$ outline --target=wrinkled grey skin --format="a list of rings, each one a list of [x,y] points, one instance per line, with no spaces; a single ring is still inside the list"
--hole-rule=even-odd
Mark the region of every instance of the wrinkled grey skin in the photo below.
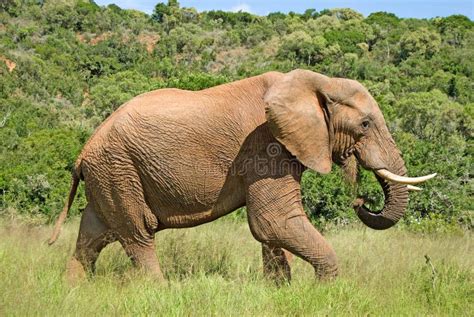
[[[313,266],[318,277],[325,279],[336,276],[338,268],[334,250],[311,224],[303,211],[300,189],[301,174],[307,167],[323,174],[330,173],[332,162],[357,169],[357,162],[368,170],[385,169],[400,175],[406,174],[404,163],[387,128],[381,111],[366,89],[356,81],[329,77],[306,70],[296,70],[285,74],[273,72],[196,92],[173,89],[162,89],[141,95],[126,103],[111,115],[96,131],[85,146],[76,163],[69,200],[59,218],[51,243],[56,239],[61,225],[73,200],[79,180],[84,179],[88,204],[83,214],[75,253],[68,265],[68,276],[72,279],[83,276],[87,270],[92,270],[99,253],[108,243],[118,240],[134,263],[159,279],[163,279],[155,252],[154,233],[167,228],[185,228],[212,221],[243,206],[247,206],[248,222],[253,236],[262,243],[265,274],[276,279],[290,279],[289,252],[302,258]],[[364,224],[376,229],[385,229],[395,224],[404,213],[408,197],[406,186],[390,184],[379,178],[386,195],[385,208],[379,213],[372,213],[360,203],[355,208]]]

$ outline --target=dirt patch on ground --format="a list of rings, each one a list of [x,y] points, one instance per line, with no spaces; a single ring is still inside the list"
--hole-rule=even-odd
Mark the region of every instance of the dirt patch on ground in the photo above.
[[[92,45],[96,45],[101,42],[111,37],[112,33],[111,32],[108,32],[97,35],[95,34],[88,34],[76,33],[76,37],[78,41]]]
[[[87,41],[85,35],[80,33],[76,33],[76,38],[79,42],[86,43],[87,43]]]
[[[152,53],[155,45],[160,40],[160,36],[158,34],[152,33],[142,33],[140,34],[139,34],[137,39],[141,44],[145,45],[146,49],[148,53]]]
[[[210,72],[214,73],[218,73],[223,69],[227,67],[233,67],[242,63],[247,58],[249,51],[248,49],[241,47],[236,48],[219,52],[216,56],[215,62],[211,62],[208,66]]]
[[[84,107],[89,105],[91,102],[90,93],[88,89],[85,89],[83,93],[83,101],[81,105],[82,106]]]
[[[103,41],[107,40],[112,36],[112,32],[107,32],[100,34],[96,34],[76,33],[76,37],[78,41],[91,45],[96,45]],[[137,39],[140,44],[144,45],[148,53],[152,53],[155,45],[160,39],[159,34],[146,32],[138,34]],[[132,35],[128,34],[124,34],[120,37],[122,37],[122,43],[126,43],[131,40]]]
[[[16,68],[17,64],[13,61],[5,57],[0,55],[0,61],[4,62],[6,65],[10,73]]]
[[[111,33],[103,33],[91,39],[89,43],[92,45],[95,45],[105,40],[106,40],[111,37]]]

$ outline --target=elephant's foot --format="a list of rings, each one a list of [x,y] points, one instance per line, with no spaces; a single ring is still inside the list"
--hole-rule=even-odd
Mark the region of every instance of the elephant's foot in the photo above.
[[[338,270],[337,259],[335,255],[336,254],[329,254],[323,259],[323,263],[321,264],[315,265],[315,273],[317,277],[320,281],[330,281],[335,279],[338,275]]]
[[[263,269],[265,277],[274,281],[278,285],[282,285],[291,282],[291,270],[290,263],[292,260],[293,255],[289,252],[281,248],[276,248],[262,242]]]
[[[163,275],[157,260],[156,259],[156,263],[153,261],[137,261],[135,260],[134,262],[137,268],[141,271],[148,277],[160,284],[166,284],[167,282]]]
[[[155,282],[160,285],[168,285],[168,281],[165,279],[163,274],[160,268],[158,267],[145,266],[136,264],[136,269],[146,277],[146,278],[151,280]]]
[[[162,273],[154,248],[154,244],[145,246],[138,244],[129,244],[125,246],[125,250],[137,268],[142,271],[148,276],[154,280],[160,283],[166,284],[166,281]]]
[[[85,269],[82,263],[74,256],[68,261],[66,268],[66,280],[68,284],[73,285],[77,284],[82,281],[86,279],[87,274]]]

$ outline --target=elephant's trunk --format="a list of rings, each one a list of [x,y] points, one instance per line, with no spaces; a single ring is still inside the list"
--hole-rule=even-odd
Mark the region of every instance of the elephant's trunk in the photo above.
[[[397,223],[404,214],[408,203],[408,190],[407,185],[388,181],[376,174],[376,177],[380,184],[383,190],[385,198],[384,208],[378,212],[372,212],[371,210],[364,206],[364,200],[359,197],[354,204],[354,208],[358,216],[364,224],[373,229],[380,230],[388,229]],[[401,157],[398,154],[390,169],[391,172],[402,176],[406,176],[406,170],[405,165]]]

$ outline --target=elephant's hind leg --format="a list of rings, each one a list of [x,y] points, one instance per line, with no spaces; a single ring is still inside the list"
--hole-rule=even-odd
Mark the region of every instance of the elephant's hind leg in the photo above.
[[[118,239],[124,248],[126,253],[137,267],[156,280],[160,282],[165,280],[161,271],[155,248],[154,235],[157,229],[158,225],[157,219],[146,204],[130,197],[122,196],[116,200],[122,200],[120,207],[124,216],[117,228]],[[134,203],[124,203],[128,200],[136,202]]]
[[[290,282],[291,278],[291,270],[290,263],[292,259],[292,254],[289,252],[281,248],[272,246],[266,243],[262,243],[262,250],[263,266],[264,274],[267,278],[275,280],[278,285],[286,282]]]
[[[87,272],[93,272],[95,268],[95,263],[102,249],[108,244],[116,240],[114,236],[109,229],[98,217],[95,211],[89,203],[83,213],[81,221],[79,233],[74,254],[68,263],[67,268],[67,279],[72,282],[85,277]]]

